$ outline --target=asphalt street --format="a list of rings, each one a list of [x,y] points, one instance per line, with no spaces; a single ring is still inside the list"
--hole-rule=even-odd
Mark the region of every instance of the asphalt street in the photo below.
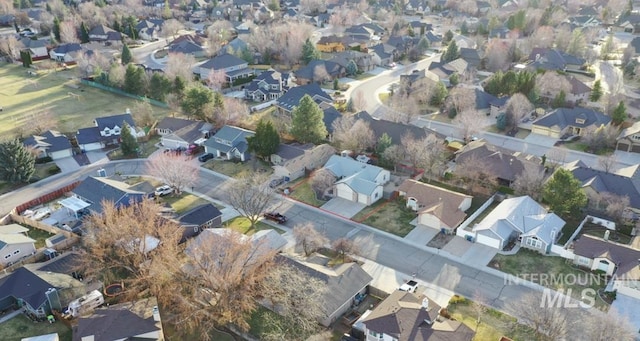
[[[362,250],[362,256],[403,273],[414,273],[417,278],[434,284],[466,297],[480,297],[491,306],[518,317],[518,312],[511,308],[510,304],[529,292],[542,297],[540,292],[535,287],[519,284],[505,284],[504,277],[494,270],[467,265],[457,260],[422,247],[400,238],[288,199],[281,197],[276,205],[278,210],[289,218],[287,226],[292,227],[300,223],[311,222],[331,240],[346,237],[355,240]],[[103,168],[109,176],[117,172],[126,175],[142,175],[146,173],[146,160],[127,160],[110,162],[105,164],[88,166],[67,174],[59,174],[7,194],[0,196],[0,208],[3,213],[20,204],[52,191],[60,187],[91,175],[96,175],[98,169]],[[220,201],[225,201],[227,192],[233,188],[233,180],[212,171],[200,168],[198,181],[193,186],[195,191]],[[574,310],[571,316],[579,320],[584,310]]]

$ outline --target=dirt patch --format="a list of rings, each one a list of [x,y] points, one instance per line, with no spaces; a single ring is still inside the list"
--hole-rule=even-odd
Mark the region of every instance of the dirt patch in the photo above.
[[[444,247],[447,244],[454,238],[455,238],[455,235],[451,234],[438,233],[427,245],[429,247],[440,249]]]

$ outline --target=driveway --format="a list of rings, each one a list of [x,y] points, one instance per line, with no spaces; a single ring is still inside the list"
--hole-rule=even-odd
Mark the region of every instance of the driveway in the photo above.
[[[637,299],[618,293],[609,310],[609,314],[614,316],[615,318],[619,318],[619,316],[625,317],[629,322],[636,330],[640,330],[640,307]]]
[[[354,216],[367,206],[361,203],[357,203],[341,198],[333,198],[326,203],[323,206],[319,207],[324,210],[338,215],[346,218],[350,218]]]
[[[74,157],[67,157],[56,160],[55,159],[55,164],[61,169],[61,173],[63,173],[72,172],[77,170],[81,167],[80,166]]]
[[[405,236],[404,239],[420,245],[427,245],[433,238],[433,237],[439,233],[439,231],[433,228],[427,226],[421,225],[417,225],[414,229]]]
[[[457,236],[442,249],[444,249],[455,255],[462,253],[460,256],[462,263],[475,268],[484,267],[493,259],[497,252],[497,250],[488,246],[477,243],[472,243],[459,236]]]
[[[97,151],[90,151],[85,154],[88,158],[91,164],[98,163],[105,163],[109,161],[108,157],[106,152],[99,150],[95,150]]]
[[[538,145],[550,147],[553,147],[554,145],[558,140],[559,139],[555,138],[538,134],[532,133],[531,133],[523,140],[526,142]]]

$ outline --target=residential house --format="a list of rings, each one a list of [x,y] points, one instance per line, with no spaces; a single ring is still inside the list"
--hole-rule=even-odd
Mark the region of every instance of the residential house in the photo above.
[[[370,46],[376,45],[380,41],[382,36],[384,36],[386,32],[384,28],[377,24],[371,23],[364,23],[362,24],[354,25],[345,29],[344,35],[368,41]]]
[[[139,21],[136,25],[135,28],[138,33],[138,35],[141,39],[151,41],[159,38],[162,27],[164,23],[164,19],[152,18]]]
[[[128,112],[124,114],[102,117],[96,118],[94,121],[95,125],[98,129],[102,138],[101,142],[105,147],[109,145],[116,145],[120,143],[120,135],[125,123],[129,126],[131,135],[137,138],[142,137],[145,135],[144,131],[136,129],[135,123],[130,113]]]
[[[18,269],[0,278],[0,310],[4,311],[20,304],[26,311],[43,319],[53,309],[62,309],[56,302],[57,294],[56,287],[25,268],[20,266]]]
[[[177,148],[186,148],[192,145],[202,145],[206,140],[214,129],[213,125],[207,122],[201,121],[190,121],[188,125],[170,133],[161,136],[161,144],[166,148],[176,149]]]
[[[538,134],[555,138],[561,138],[566,135],[570,135],[582,136],[591,129],[595,129],[609,125],[611,122],[611,117],[592,109],[577,107],[575,108],[557,108],[546,115],[532,122],[532,133]]]
[[[197,73],[201,79],[207,79],[210,73],[216,71],[223,71],[225,74],[227,82],[231,83],[238,79],[250,77],[254,75],[254,70],[248,67],[248,62],[245,61],[231,54],[222,54],[206,61],[197,67]]]
[[[282,96],[289,88],[289,82],[290,78],[288,74],[283,74],[274,70],[269,70],[261,73],[257,76],[246,86],[244,90],[246,98],[256,102],[262,102],[276,100]]]
[[[106,146],[103,143],[103,138],[100,131],[98,127],[88,127],[79,129],[76,134],[76,140],[78,145],[82,152],[85,152],[102,149]]]
[[[404,291],[396,290],[369,313],[362,321],[365,328],[364,332],[366,341],[389,341],[393,340],[400,341],[426,341],[437,340],[460,341],[471,341],[476,333],[470,328],[460,321],[452,320],[441,315],[441,307],[424,295]]]
[[[65,44],[61,44],[49,51],[49,55],[51,59],[55,60],[57,62],[70,64],[75,63],[77,58],[79,54],[83,53],[81,45],[77,43],[69,43]]]
[[[317,51],[328,53],[340,52],[345,51],[346,48],[343,42],[342,38],[335,35],[329,36],[322,36],[316,44]]]
[[[432,31],[427,31],[424,37],[429,43],[429,47],[432,49],[440,49],[442,46],[442,36],[438,35],[437,35]],[[462,50],[467,48],[463,48],[459,49],[461,57],[462,57]]]
[[[75,188],[71,192],[74,199],[73,205],[65,205],[64,199],[60,203],[78,216],[90,213],[102,213],[102,202],[110,202],[116,207],[126,207],[136,202],[139,202],[150,195],[145,192],[132,189],[131,186],[123,182],[108,178],[91,176],[86,178]]]
[[[29,229],[21,225],[17,224],[13,223],[15,224],[1,225],[0,226],[0,234],[22,234],[26,235],[29,230]]]
[[[429,71],[434,74],[438,76],[439,80],[443,83],[448,87],[451,86],[450,78],[453,74],[457,74],[463,76],[466,74],[468,65],[466,61],[460,58],[447,63],[439,62],[432,62],[429,66]]]
[[[406,179],[398,189],[399,195],[406,198],[406,206],[410,208],[418,214],[417,221],[418,224],[430,227],[447,234],[454,234],[457,226],[463,222],[466,216],[466,212],[470,207],[474,197],[410,179]]]
[[[327,105],[323,104],[321,107],[323,111],[323,122],[325,125],[326,130],[327,128],[328,136],[326,137],[330,137],[333,133],[334,129],[333,124],[334,121],[341,117],[342,117],[342,115],[335,107],[331,105]]]
[[[323,28],[329,21],[331,15],[328,13],[319,13],[309,18],[309,23],[319,28]]]
[[[197,35],[182,35],[171,42],[168,46],[168,53],[181,53],[187,55],[191,55],[196,58],[200,58],[206,56],[205,42],[204,38]]]
[[[381,199],[383,195],[383,187],[390,179],[390,172],[382,168],[357,161],[350,157],[344,156],[332,155],[323,167],[330,171],[337,179],[334,188],[333,194],[337,197],[346,199],[350,201],[367,205],[371,205]]]
[[[370,48],[369,51],[373,53],[378,59],[379,65],[391,65],[395,59],[399,57],[397,53],[397,48],[388,44],[379,44]]]
[[[586,28],[599,27],[602,23],[598,20],[597,15],[576,15],[568,18],[565,21],[574,26],[579,27]]]
[[[424,0],[410,0],[406,2],[404,13],[409,14],[415,14],[419,13],[430,12],[429,2]]]
[[[623,150],[621,151],[640,153],[640,122],[634,122],[632,126],[626,128],[621,131],[617,139],[616,150]]]
[[[425,32],[427,32],[433,29],[432,25],[431,24],[416,20],[409,22],[408,26],[411,30],[415,36],[421,37],[427,33]]]
[[[112,304],[106,307],[96,309],[92,315],[80,317],[77,322],[77,326],[74,328],[73,341],[89,341],[134,340],[165,341],[157,298],[151,297],[132,302],[116,304]]]
[[[70,157],[73,155],[71,143],[67,137],[59,132],[53,130],[49,130],[39,135],[34,135],[27,138],[23,141],[23,145],[28,148],[29,148],[35,152],[38,158],[49,157],[54,160],[58,160],[63,158]]]
[[[444,135],[438,134],[434,131],[427,128],[423,128],[413,125],[400,123],[372,117],[367,111],[362,111],[354,115],[355,120],[362,120],[367,123],[368,123],[375,136],[375,140],[377,141],[385,134],[391,138],[392,144],[396,145],[400,145],[404,136],[408,134],[417,139],[423,139],[429,134],[436,134],[439,139],[440,138],[444,139]]]
[[[246,138],[250,136],[254,136],[255,132],[233,126],[225,125],[216,133],[204,143],[206,153],[211,153],[218,157],[226,156],[228,160],[235,158],[237,158],[244,162],[249,159],[248,143],[247,143]]]
[[[291,114],[295,107],[299,105],[300,101],[305,95],[309,95],[321,108],[325,108],[331,106],[333,102],[333,100],[330,95],[325,92],[318,84],[313,83],[305,85],[293,87],[286,92],[286,93],[276,100],[276,105],[281,113],[287,114]]]
[[[469,48],[460,48],[459,51],[459,58],[463,60],[467,63],[467,67],[469,68],[473,68],[477,69],[481,64],[481,57],[480,57],[477,49]]]
[[[592,271],[601,271],[611,278],[606,290],[607,292],[616,291],[620,294],[640,299],[640,268],[638,265],[640,258],[640,250],[636,249],[629,245],[624,245],[608,240],[585,234],[582,234],[579,239],[573,242],[574,264],[588,269]]]
[[[455,159],[456,167],[461,167],[467,165],[473,165],[488,176],[495,178],[500,184],[508,186],[512,184],[527,168],[538,169],[541,173],[544,168],[541,161],[538,157],[508,150],[490,144],[483,140],[477,140],[470,142],[457,151]]]
[[[562,76],[567,80],[571,87],[565,94],[565,101],[572,106],[577,105],[584,102],[587,102],[591,93],[591,88],[584,83],[573,76]],[[541,98],[544,98],[550,101],[557,97],[560,93],[560,90],[555,90],[543,89],[539,94]],[[554,71],[548,71],[551,72],[556,72]]]
[[[35,40],[25,37],[20,40],[25,50],[29,52],[33,60],[39,60],[49,58],[49,53],[47,49],[47,41],[43,40]]]
[[[46,334],[29,337],[23,338],[22,337],[21,341],[60,341],[60,339],[58,333],[48,333],[50,334]]]
[[[336,152],[334,148],[327,144],[315,146],[311,144],[304,145],[294,144],[287,145],[285,144],[280,144],[276,152],[270,156],[270,160],[273,165],[274,172],[274,176],[285,178],[288,181],[293,181],[318,168],[323,166],[328,160]]]
[[[389,36],[391,37],[384,43],[393,47],[397,50],[397,54],[400,55],[408,53],[414,46],[418,44],[419,40],[416,38],[404,35]]]
[[[249,49],[249,47],[248,43],[244,41],[244,40],[237,37],[236,37],[223,46],[220,51],[221,54],[227,53],[231,54],[236,55],[247,49]]]
[[[640,13],[632,12],[628,14],[621,14],[618,18],[615,24],[611,26],[611,30],[616,31],[621,31],[629,33],[638,34],[640,31]]]
[[[535,70],[540,69],[551,71],[555,71],[580,70],[586,62],[584,59],[553,49],[541,48],[533,48],[529,56],[529,60],[531,63],[527,66]]]
[[[123,37],[122,33],[114,30],[102,24],[96,26],[89,31],[89,41],[104,42],[111,45],[121,45],[122,43]]]
[[[0,233],[0,265],[4,267],[8,265],[13,264],[23,258],[31,255],[36,252],[35,244],[35,240],[21,233]]]
[[[287,257],[279,255],[275,260],[291,266],[301,271],[308,276],[320,280],[324,285],[325,289],[321,301],[324,316],[320,319],[319,323],[326,327],[337,321],[340,316],[347,312],[351,308],[355,301],[355,297],[368,292],[366,291],[373,278],[366,272],[356,262],[346,263],[331,267],[328,266],[328,258],[318,255],[305,261],[297,260]]]
[[[528,195],[504,200],[484,218],[472,228],[472,235],[475,242],[497,249],[502,251],[509,243],[519,242],[521,246],[547,255],[556,241],[565,222],[554,213],[550,213]]]
[[[354,61],[357,66],[359,72],[366,72],[370,71],[380,64],[375,64],[374,57],[373,59],[374,54],[370,53],[359,52],[359,51],[348,50],[348,51],[339,52],[333,55],[330,60],[337,63],[342,66],[346,68],[350,61]]]
[[[190,126],[194,122],[193,120],[171,117],[164,117],[156,126],[156,133],[161,136],[172,134],[183,128]]]
[[[345,77],[346,73],[346,68],[338,63],[333,61],[321,60],[313,60],[305,66],[294,72],[297,84],[304,85],[314,83],[324,83],[339,78]]]
[[[222,213],[217,207],[210,203],[206,204],[200,205],[184,213],[176,218],[176,219],[183,228],[183,235],[181,241],[185,241],[187,239],[198,235],[202,231],[208,228],[216,228],[222,226]]]

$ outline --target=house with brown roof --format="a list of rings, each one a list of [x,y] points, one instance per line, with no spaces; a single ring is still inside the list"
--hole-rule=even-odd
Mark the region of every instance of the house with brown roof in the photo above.
[[[640,250],[634,248],[630,246],[617,243],[604,239],[588,235],[583,235],[573,243],[574,260],[574,264],[588,269],[592,271],[601,271],[611,278],[610,282],[605,290],[610,291],[616,290],[620,293],[636,298],[640,298]]]
[[[275,153],[270,156],[270,159],[273,164],[274,176],[287,178],[287,181],[292,181],[304,176],[308,171],[312,171],[324,165],[332,155],[336,154],[336,150],[328,144],[324,144],[316,146],[312,145],[308,145],[290,144],[292,145],[281,144]]]
[[[467,195],[428,184],[411,179],[406,179],[398,189],[399,195],[405,197],[407,201],[406,206],[417,212],[418,216],[418,224],[428,226],[449,234],[455,233],[455,228],[464,221],[466,215],[465,211],[470,208],[472,201],[472,196]]]
[[[440,315],[441,307],[424,295],[402,291],[394,292],[377,306],[362,322],[365,328],[366,341],[394,340],[399,341],[471,341],[476,333],[462,322],[452,320]]]

